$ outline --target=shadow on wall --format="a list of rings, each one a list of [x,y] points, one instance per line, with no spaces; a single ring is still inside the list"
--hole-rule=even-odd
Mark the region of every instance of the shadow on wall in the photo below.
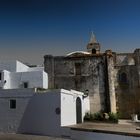
[[[57,107],[59,107],[60,102],[59,98],[59,94],[49,95],[49,92],[46,96],[46,94],[38,95],[37,94],[32,97],[31,100],[30,100],[25,112],[24,113],[21,123],[18,129],[18,133],[22,133],[39,134],[50,135],[54,135],[56,136],[60,134],[60,115],[58,115],[55,111]],[[56,98],[58,100],[54,100]],[[53,97],[55,96],[55,98]],[[55,102],[52,102],[53,101]]]

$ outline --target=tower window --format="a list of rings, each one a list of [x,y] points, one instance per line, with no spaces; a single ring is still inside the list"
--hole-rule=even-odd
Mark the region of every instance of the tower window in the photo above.
[[[75,63],[75,74],[77,75],[81,75],[81,63]]]
[[[92,54],[96,54],[96,49],[92,49]]]
[[[10,102],[10,109],[16,109],[16,100],[15,99],[11,99]]]
[[[28,88],[28,82],[24,82],[23,84],[24,88]]]

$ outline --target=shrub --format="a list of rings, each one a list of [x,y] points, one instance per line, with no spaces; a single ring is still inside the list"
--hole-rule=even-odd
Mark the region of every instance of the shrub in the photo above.
[[[93,114],[92,114],[88,112],[87,112],[84,117],[84,120],[87,121],[92,121],[93,119]]]
[[[118,113],[114,113],[110,112],[109,115],[109,120],[113,122],[118,122],[119,117]]]
[[[93,119],[96,120],[102,121],[104,118],[103,119],[103,114],[99,112],[93,114]]]
[[[111,111],[108,115],[108,113],[104,113],[98,112],[93,114],[89,112],[87,112],[84,117],[84,120],[87,121],[105,121],[110,122],[117,123],[119,118],[119,114],[117,113],[111,113]]]
[[[87,112],[84,117],[84,120],[88,121],[92,121],[97,120],[99,121],[103,120],[103,116],[102,113],[98,112],[93,114],[88,112]]]

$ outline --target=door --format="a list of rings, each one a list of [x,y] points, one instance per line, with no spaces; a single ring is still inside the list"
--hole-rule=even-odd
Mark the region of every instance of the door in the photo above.
[[[78,97],[77,96],[76,103],[76,122],[78,123],[82,123],[82,112],[81,99]]]

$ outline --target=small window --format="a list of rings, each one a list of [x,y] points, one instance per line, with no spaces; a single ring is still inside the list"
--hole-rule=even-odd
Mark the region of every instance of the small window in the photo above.
[[[10,101],[10,109],[16,109],[16,100],[12,99]]]
[[[24,88],[28,88],[28,82],[24,82],[23,84]]]
[[[0,71],[0,80],[2,80],[2,73]]]

